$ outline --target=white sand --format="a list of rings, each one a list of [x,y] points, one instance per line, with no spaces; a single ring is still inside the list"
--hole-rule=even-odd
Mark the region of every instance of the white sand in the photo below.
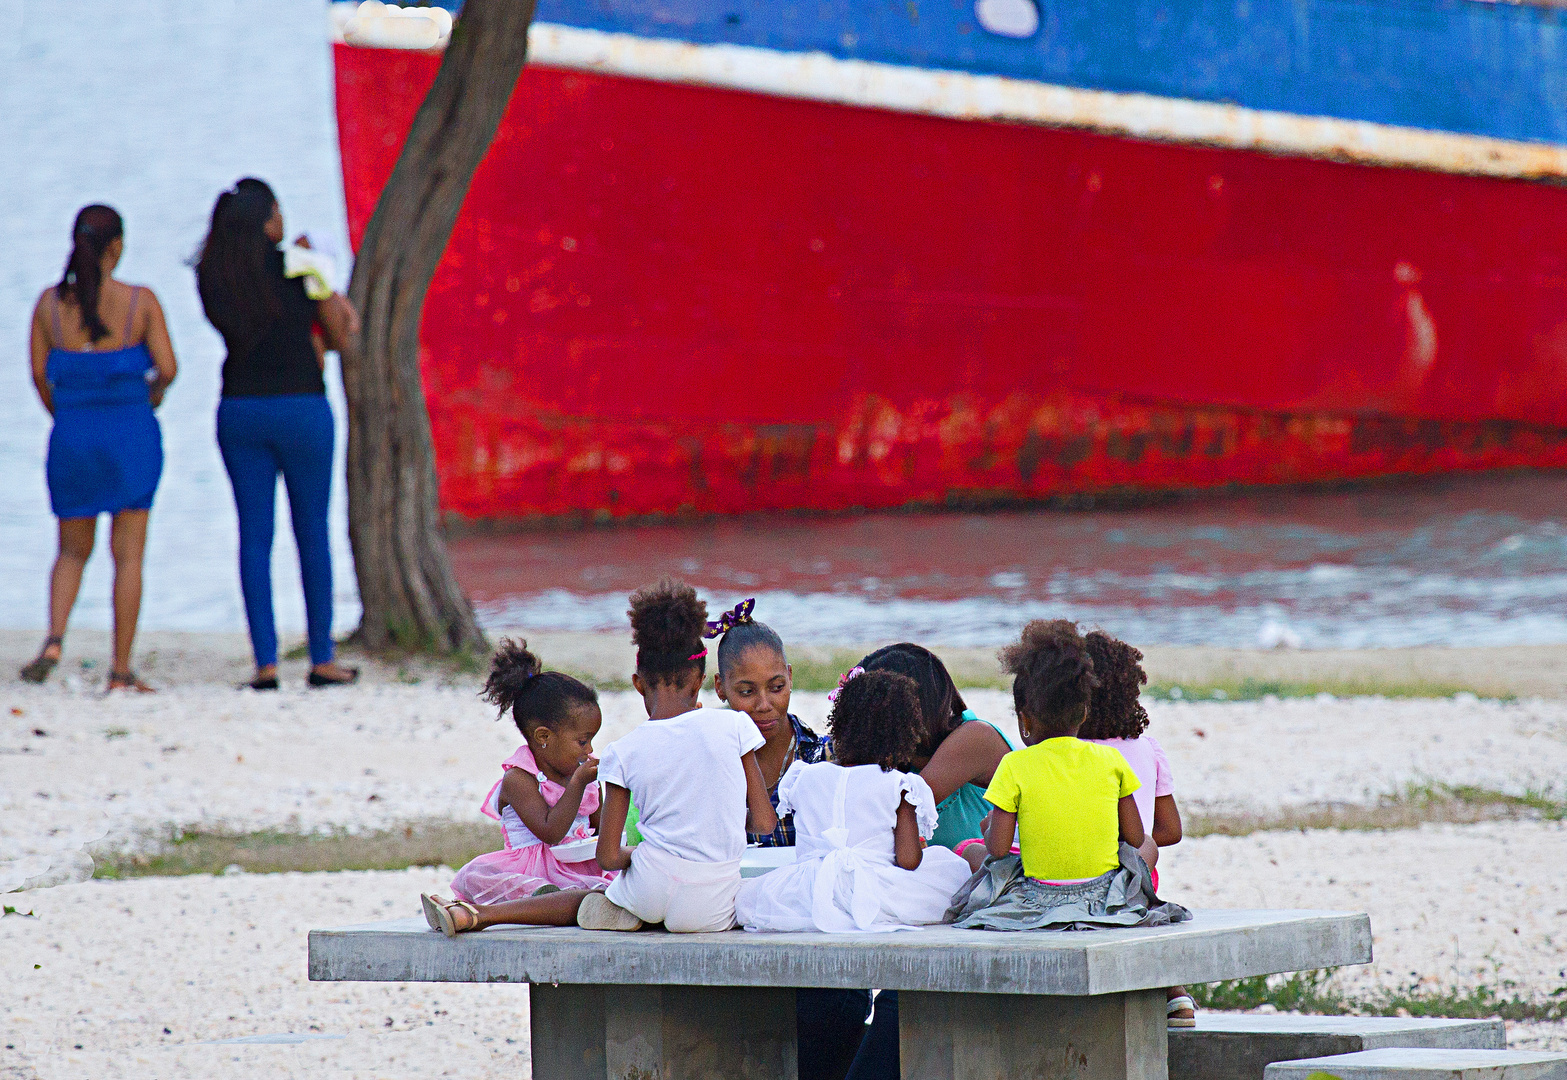
[[[476,806],[498,774],[498,764],[518,743],[517,730],[476,697],[477,682],[470,677],[455,685],[379,682],[345,691],[239,692],[228,686],[175,686],[153,696],[106,698],[56,682],[37,688],[13,682],[0,691],[0,887],[19,885],[17,859],[65,855],[92,843],[141,848],[173,828],[256,830],[380,829],[413,820],[476,820]],[[1364,802],[1414,780],[1429,779],[1515,790],[1555,785],[1567,771],[1567,702],[1413,701],[1355,700],[1151,705],[1152,728],[1169,753],[1183,806],[1262,810],[1322,801]],[[628,691],[601,694],[605,718],[599,746],[629,730],[643,716],[640,699]],[[1014,735],[1009,693],[974,690],[970,704]],[[809,723],[822,728],[828,705],[824,693],[800,693],[793,707]]]
[[[198,877],[70,884],[5,897],[40,919],[0,919],[0,967],[8,986],[0,1025],[13,1049],[0,1051],[0,1077],[287,1075],[514,1077],[527,1074],[525,990],[502,986],[310,985],[303,976],[307,929],[415,912],[419,890],[445,886],[450,874],[423,870],[409,873]],[[60,680],[40,688],[8,683],[0,693],[0,888],[49,868],[56,879],[89,873],[82,845],[142,846],[170,827],[374,830],[409,820],[469,820],[518,736],[476,697],[477,679],[403,685],[379,667],[368,684],[348,690],[254,694],[218,684],[211,657],[166,666],[167,690],[153,697],[104,697]],[[1339,977],[1353,994],[1418,982],[1429,989],[1486,985],[1538,999],[1567,983],[1567,895],[1559,871],[1567,843],[1563,825],[1522,822],[1377,833],[1276,833],[1189,841],[1167,852],[1161,868],[1169,895],[1195,906],[1314,906],[1367,910],[1376,934],[1377,963]],[[1567,703],[1357,700],[1153,705],[1153,729],[1171,754],[1182,805],[1264,810],[1318,801],[1362,801],[1421,778],[1518,790],[1555,784],[1567,769]],[[629,693],[609,693],[601,745],[641,721],[640,701]],[[1567,1046],[1567,1025],[1523,1025],[1513,1029],[1518,1044]],[[212,1040],[285,1033],[344,1036],[292,1045],[213,1044]],[[1010,694],[970,692],[973,707],[1010,730]],[[798,694],[795,711],[818,726],[828,707],[823,694]]]

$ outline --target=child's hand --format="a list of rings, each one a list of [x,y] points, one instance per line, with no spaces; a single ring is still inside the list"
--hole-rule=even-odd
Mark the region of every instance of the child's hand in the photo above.
[[[599,761],[595,756],[590,756],[577,766],[571,778],[571,782],[584,788],[597,780]]]

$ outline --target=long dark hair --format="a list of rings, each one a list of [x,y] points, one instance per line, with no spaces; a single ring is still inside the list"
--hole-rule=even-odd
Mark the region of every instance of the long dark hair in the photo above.
[[[943,662],[931,651],[914,643],[903,642],[877,649],[859,662],[866,671],[890,671],[908,676],[914,680],[918,688],[921,713],[926,733],[921,755],[932,755],[949,734],[964,722],[963,715],[967,706]]]
[[[282,312],[276,293],[267,276],[267,258],[276,247],[263,230],[278,202],[271,187],[259,179],[246,178],[219,196],[213,209],[209,231],[194,261],[198,289],[206,316],[224,337],[232,354],[244,355],[261,337]]]
[[[56,290],[59,300],[74,299],[80,310],[83,325],[93,343],[109,335],[98,310],[102,284],[102,259],[105,251],[113,241],[123,237],[123,221],[120,214],[108,205],[94,204],[80,210],[73,225],[73,247]]]

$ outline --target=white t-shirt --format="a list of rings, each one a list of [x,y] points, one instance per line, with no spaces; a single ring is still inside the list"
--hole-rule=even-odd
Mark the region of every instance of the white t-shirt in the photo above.
[[[739,861],[746,845],[747,785],[741,757],[766,743],[747,714],[727,709],[700,708],[676,717],[645,722],[601,752],[598,780],[628,788],[639,813],[638,828],[644,841],[682,859],[703,862]]]

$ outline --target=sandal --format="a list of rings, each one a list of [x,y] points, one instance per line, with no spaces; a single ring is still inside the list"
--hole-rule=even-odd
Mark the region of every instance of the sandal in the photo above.
[[[279,681],[276,676],[264,677],[258,677],[245,683],[240,684],[237,689],[249,689],[257,691],[275,691],[279,689]]]
[[[348,673],[346,677],[337,677],[321,674],[313,669],[308,676],[308,685],[312,687],[323,687],[349,685],[358,681],[360,673],[358,668],[349,667],[342,669]]]
[[[1167,1026],[1173,1028],[1193,1028],[1197,1026],[1195,1014],[1195,1001],[1188,995],[1184,994],[1167,1000]],[[1178,1013],[1187,1013],[1179,1017]]]
[[[130,690],[144,694],[157,692],[152,687],[142,682],[132,670],[124,672],[110,672],[106,693],[111,693],[116,690]]]
[[[436,930],[451,938],[455,937],[460,933],[473,931],[477,928],[478,914],[475,906],[465,901],[449,900],[429,894],[421,894],[420,900],[427,922],[432,930]],[[465,925],[459,926],[454,913],[459,910],[467,912],[469,917]]]
[[[45,641],[39,655],[32,661],[20,669],[19,675],[24,681],[37,684],[44,683],[60,661],[59,657],[48,657],[43,654],[52,647],[63,647],[63,637],[50,635]]]

